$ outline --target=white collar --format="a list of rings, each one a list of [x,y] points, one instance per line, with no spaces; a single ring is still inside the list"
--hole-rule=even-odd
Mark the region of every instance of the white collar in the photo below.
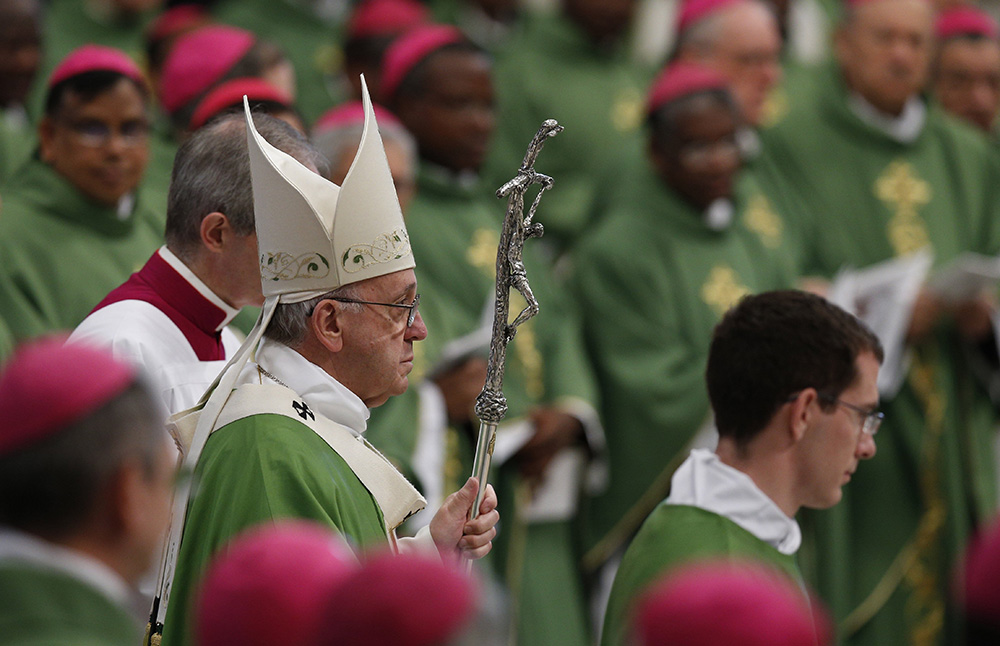
[[[911,143],[918,138],[926,122],[927,110],[926,104],[917,96],[912,96],[907,101],[898,117],[885,114],[859,94],[853,92],[849,94],[848,104],[853,113],[867,124],[880,130],[893,139],[901,143]]]
[[[797,551],[802,541],[801,531],[796,521],[785,514],[774,501],[761,491],[747,474],[723,463],[714,452],[703,449],[695,449],[673,475],[670,494],[666,502],[671,504],[695,506],[725,517],[784,554],[791,555]]]
[[[366,429],[370,411],[359,397],[318,366],[310,362],[295,350],[265,338],[256,354],[257,364],[302,398],[316,412],[337,423],[347,427],[355,436],[361,436]],[[255,368],[246,378],[260,384]],[[271,378],[261,374],[260,378]]]
[[[25,562],[42,568],[61,572],[81,581],[98,590],[113,602],[121,606],[130,607],[132,596],[130,587],[119,574],[101,561],[77,551],[62,547],[31,535],[9,527],[0,527],[0,561],[12,560]]]
[[[217,295],[200,279],[188,268],[186,264],[164,245],[157,252],[163,260],[182,276],[185,280],[210,302],[225,313],[224,319],[216,328],[217,332],[223,330],[241,310],[232,307]]]
[[[706,208],[702,215],[705,225],[713,231],[722,231],[728,228],[733,221],[735,210],[732,200],[724,197],[715,200],[710,204]]]

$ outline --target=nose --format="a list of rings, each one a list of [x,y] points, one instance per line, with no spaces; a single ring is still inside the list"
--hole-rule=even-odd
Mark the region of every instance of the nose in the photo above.
[[[865,460],[870,459],[875,456],[877,449],[874,436],[868,433],[862,431],[856,450],[856,457],[860,460]]]
[[[405,340],[418,341],[426,339],[428,335],[428,330],[418,309],[412,325],[406,328],[405,335]]]

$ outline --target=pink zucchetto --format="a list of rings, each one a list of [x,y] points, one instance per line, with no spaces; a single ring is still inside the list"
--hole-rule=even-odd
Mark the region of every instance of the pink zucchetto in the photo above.
[[[386,553],[374,557],[349,579],[339,586],[327,600],[317,646],[431,646],[446,643],[469,623],[476,609],[478,592],[472,580],[453,566],[445,565],[440,559],[414,554],[397,555]]]
[[[396,39],[386,52],[383,60],[381,80],[381,96],[389,103],[403,80],[415,66],[439,49],[448,45],[468,41],[462,32],[456,28],[448,25],[428,24],[413,29]]]
[[[359,568],[353,555],[342,539],[325,527],[307,521],[280,521],[273,525],[260,526],[234,539],[212,562],[200,586],[196,609],[195,630],[200,645],[207,646],[304,646],[312,644],[329,595]]]
[[[200,5],[185,4],[172,7],[163,12],[148,25],[146,32],[146,38],[150,41],[158,41],[168,38],[209,22],[211,18],[206,9]]]
[[[136,372],[132,367],[113,358],[108,351],[81,344],[65,344],[64,336],[52,336],[27,343],[18,348],[0,372],[0,455],[8,454],[57,434],[68,425],[88,416],[126,390],[136,380]]]
[[[966,616],[970,619],[990,625],[1000,631],[1000,587],[996,584],[1000,573],[1000,522],[994,521],[992,526],[983,530],[970,541],[962,570],[960,601]]]
[[[680,9],[676,29],[677,33],[681,33],[685,31],[694,24],[707,17],[730,6],[745,0],[684,0]]]
[[[291,110],[293,102],[289,96],[269,83],[261,79],[253,77],[242,77],[225,82],[212,90],[203,98],[196,108],[192,116],[189,127],[192,131],[198,129],[218,114],[223,111],[234,106],[242,106],[242,100],[245,95],[252,105],[255,102],[268,101],[282,105]]]
[[[937,39],[944,40],[959,36],[975,36],[995,40],[1000,39],[1000,31],[996,22],[990,15],[978,8],[967,5],[961,5],[941,11],[938,16],[935,28]]]
[[[350,125],[360,125],[364,123],[365,115],[362,101],[349,101],[327,111],[318,119],[313,127],[313,134],[317,135],[323,132]],[[377,104],[373,104],[373,110],[380,127],[393,126],[401,126],[401,123],[395,115],[387,109]]]
[[[70,78],[84,73],[96,71],[107,71],[119,73],[141,84],[145,83],[143,73],[139,68],[125,53],[120,50],[99,45],[87,44],[76,49],[66,56],[53,71],[49,78],[47,86],[49,90],[57,84]]]
[[[651,115],[664,105],[687,95],[710,90],[722,90],[727,88],[728,84],[724,76],[715,70],[698,64],[686,62],[677,62],[666,67],[653,82],[648,95],[647,104],[647,114]]]
[[[249,50],[256,40],[253,34],[245,30],[224,25],[214,25],[203,27],[180,37],[174,44],[164,63],[159,83],[158,95],[163,106],[169,113],[174,113],[204,92],[226,74]]]
[[[426,6],[414,0],[364,0],[353,12],[347,26],[347,37],[353,39],[402,33],[410,29],[428,22],[431,16]]]
[[[826,620],[817,621],[803,592],[791,581],[761,565],[720,562],[695,564],[674,571],[649,588],[637,602],[632,629],[640,646],[730,646],[737,643],[743,646],[824,646],[830,643]]]

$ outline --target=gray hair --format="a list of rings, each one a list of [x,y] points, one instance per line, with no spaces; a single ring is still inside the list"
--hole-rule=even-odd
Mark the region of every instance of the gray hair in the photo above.
[[[342,298],[359,299],[357,285],[353,283],[338,288],[315,298],[296,303],[283,303],[278,305],[264,333],[266,338],[292,348],[298,348],[304,341],[308,331],[308,320],[316,306],[323,300]],[[363,306],[359,304],[349,303],[343,303],[345,309],[360,310]]]
[[[139,458],[148,474],[152,475],[157,459],[166,441],[161,407],[141,380],[137,380],[122,393],[83,419],[71,423],[56,433],[24,449],[0,457],[0,524],[54,540],[66,538],[79,531],[100,504],[107,486],[125,460]]]
[[[200,229],[203,218],[214,211],[225,214],[237,235],[246,236],[255,231],[253,198],[244,114],[240,113],[223,117],[196,131],[179,149],[175,157],[168,197],[165,239],[171,250],[184,260],[189,260],[200,247]],[[268,143],[289,154],[305,165],[325,171],[325,159],[301,134],[284,122],[268,115],[257,113],[252,116],[256,129]]]
[[[722,35],[722,26],[727,16],[727,12],[723,10],[712,13],[679,34],[677,40],[672,58],[675,58],[683,53],[688,52],[697,56],[710,55],[716,48]],[[752,4],[757,6],[766,11],[777,20],[777,15],[772,5],[762,0],[746,0]]]
[[[362,123],[356,123],[345,126],[331,128],[313,135],[312,142],[315,147],[330,162],[330,168],[326,176],[330,178],[329,173],[333,171],[338,161],[346,150],[357,150],[360,143],[364,127]],[[399,145],[410,162],[410,167],[415,169],[418,163],[416,142],[412,135],[402,125],[395,123],[379,124],[379,131],[383,142],[393,142]]]

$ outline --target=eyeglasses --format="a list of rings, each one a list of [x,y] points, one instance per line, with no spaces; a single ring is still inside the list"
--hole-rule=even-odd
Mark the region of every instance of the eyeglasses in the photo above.
[[[868,410],[823,393],[819,393],[819,398],[823,401],[843,406],[859,414],[862,418],[862,432],[872,436],[876,434],[884,418],[884,413],[876,410]]]
[[[711,142],[692,142],[680,147],[678,155],[681,163],[692,168],[703,168],[716,156],[723,156],[727,159],[740,159],[741,153],[739,145],[734,136]]]
[[[143,120],[125,121],[117,129],[101,121],[93,120],[84,120],[82,121],[63,121],[65,125],[74,135],[78,143],[86,147],[95,148],[103,147],[109,143],[116,132],[124,145],[130,147],[141,145],[147,141],[150,129],[149,124]]]
[[[871,436],[875,436],[884,418],[884,413],[876,410],[868,410],[841,400],[828,394],[818,393],[818,398],[822,401],[844,406],[860,415],[862,419],[862,432]],[[795,393],[786,400],[786,403],[791,403],[798,397],[799,393]]]
[[[420,299],[420,293],[416,294],[412,303],[407,304],[375,302],[346,298],[333,298],[327,299],[340,302],[370,305],[378,305],[409,310],[406,326],[408,328],[413,325],[418,312],[418,307]]]

